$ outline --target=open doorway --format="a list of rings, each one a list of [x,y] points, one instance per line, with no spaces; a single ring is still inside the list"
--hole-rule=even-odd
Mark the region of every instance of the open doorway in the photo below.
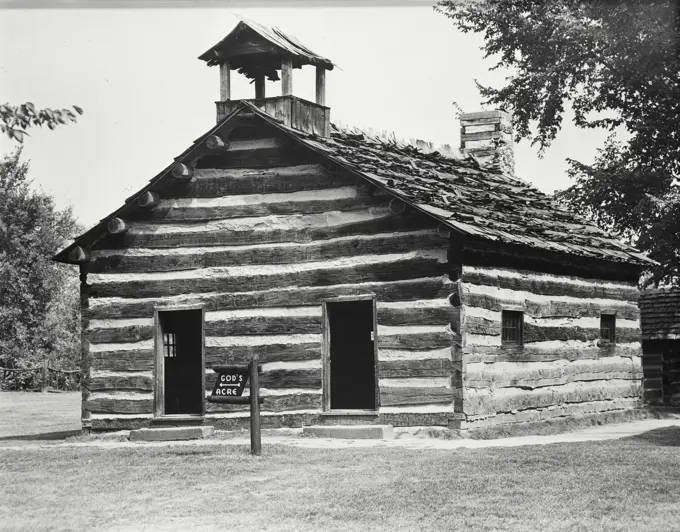
[[[326,330],[326,358],[325,401],[326,409],[335,410],[373,410],[377,408],[376,389],[375,312],[375,304],[373,299],[325,302]]]
[[[204,317],[203,309],[158,310],[156,320],[157,328],[156,347],[157,351],[156,378],[156,415],[203,415],[205,403],[204,380],[203,328]]]

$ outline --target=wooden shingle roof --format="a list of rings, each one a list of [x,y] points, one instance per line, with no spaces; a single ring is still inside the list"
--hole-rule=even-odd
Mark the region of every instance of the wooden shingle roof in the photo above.
[[[199,56],[200,60],[206,61],[209,66],[214,66],[225,60],[230,61],[232,69],[236,69],[249,78],[254,78],[259,72],[265,72],[269,79],[278,80],[276,70],[281,68],[281,59],[285,57],[292,60],[293,68],[299,68],[304,65],[319,66],[331,71],[334,67],[332,61],[313,52],[293,36],[285,33],[275,27],[268,27],[242,17],[242,19],[230,33],[215,45]]]
[[[505,244],[513,244],[580,257],[643,266],[655,263],[632,247],[621,242],[557,204],[548,196],[520,180],[492,168],[482,168],[474,158],[458,159],[443,156],[436,152],[427,154],[413,146],[373,138],[365,134],[333,128],[330,138],[323,138],[290,128],[244,99],[242,106],[195,141],[193,145],[174,160],[178,162],[190,161],[206,138],[216,133],[240,112],[257,116],[295,141],[321,155],[329,162],[344,168],[386,191],[418,210],[426,213],[459,234]],[[105,230],[108,220],[125,212],[143,192],[159,186],[172,169],[172,164],[150,181],[148,185],[127,200],[126,204],[76,240],[73,244],[55,256],[55,260],[69,263],[68,252],[76,246],[93,244]]]
[[[653,263],[634,248],[609,236],[603,231],[560,206],[548,196],[515,177],[481,168],[472,159],[461,161],[434,154],[426,154],[409,146],[390,144],[336,129],[329,139],[303,139],[304,143],[322,151],[334,159],[356,170],[373,182],[380,185],[408,203],[433,216],[459,233],[508,244],[518,244],[545,250],[610,261],[640,264]]]
[[[656,263],[633,247],[623,243],[558,204],[548,196],[521,180],[491,168],[482,168],[472,157],[462,160],[443,156],[437,152],[425,153],[415,147],[395,142],[391,143],[362,134],[334,128],[330,138],[314,137],[285,126],[276,124],[306,145],[344,167],[352,170],[416,208],[429,214],[458,233],[501,243],[522,245],[543,250],[615,262],[643,265]],[[244,101],[249,110],[272,122],[277,121],[248,102]]]
[[[639,303],[641,318],[642,337],[646,340],[676,339],[680,340],[680,288],[654,289],[645,290],[640,293]]]

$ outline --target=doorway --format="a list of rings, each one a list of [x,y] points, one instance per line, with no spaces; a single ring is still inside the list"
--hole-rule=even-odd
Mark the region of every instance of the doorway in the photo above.
[[[205,406],[204,376],[203,331],[204,314],[203,308],[197,309],[167,310],[157,310],[156,321],[156,347],[157,351],[156,364],[156,414],[168,416],[175,415],[203,415]]]
[[[377,400],[375,330],[375,302],[372,297],[368,299],[346,301],[326,302],[324,306],[326,327],[325,364],[326,375],[325,384],[325,406],[327,410],[377,410]]]

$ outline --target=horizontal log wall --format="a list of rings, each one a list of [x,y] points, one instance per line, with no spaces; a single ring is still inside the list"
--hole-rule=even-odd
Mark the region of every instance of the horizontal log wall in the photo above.
[[[641,403],[643,371],[636,283],[581,278],[494,267],[464,265],[452,300],[461,315],[461,341],[452,358],[460,363],[462,371],[462,410],[466,419],[460,426],[469,428],[507,423],[530,422],[561,416],[598,413],[638,407]],[[524,345],[506,345],[502,340],[502,313],[503,309],[524,311]],[[600,343],[600,314],[616,312],[616,344]]]
[[[447,298],[410,302],[378,303],[378,372],[381,412],[391,407],[409,409],[417,406],[453,413],[454,401],[457,391],[456,368],[451,358],[452,348],[459,336],[452,331],[453,310]]]
[[[411,406],[406,408],[396,407],[383,407],[378,414],[369,416],[333,417],[326,416],[317,409],[275,412],[266,410],[261,412],[261,428],[270,429],[286,427],[300,427],[304,425],[317,425],[322,424],[341,425],[390,424],[396,427],[427,426],[449,427],[451,413],[448,407]],[[109,430],[130,429],[154,426],[153,414],[109,414],[91,413],[91,425],[94,430]],[[219,430],[249,430],[249,411],[243,410],[232,412],[207,412],[203,423],[214,427]]]
[[[154,414],[154,307],[199,304],[205,308],[205,370],[206,394],[210,394],[215,381],[214,364],[246,364],[252,355],[257,354],[264,369],[260,377],[263,419],[285,416],[288,427],[320,413],[322,405],[322,301],[332,297],[374,294],[376,298],[380,419],[394,419],[399,424],[422,424],[429,419],[446,426],[461,379],[460,368],[450,359],[458,319],[448,299],[455,286],[447,276],[447,242],[437,234],[435,221],[417,213],[394,214],[388,207],[390,197],[359,185],[350,175],[331,171],[315,163],[269,168],[197,168],[193,178],[157,191],[160,199],[154,209],[140,209],[125,219],[126,233],[107,238],[92,253],[88,279],[89,308],[83,309],[84,334],[90,347],[91,373],[90,393],[83,407],[91,413],[94,428],[131,427],[147,424]],[[207,419],[235,420],[246,413],[248,407],[207,404]]]
[[[647,403],[651,404],[680,405],[680,340],[643,340],[642,345],[643,350],[644,388],[644,398]]]

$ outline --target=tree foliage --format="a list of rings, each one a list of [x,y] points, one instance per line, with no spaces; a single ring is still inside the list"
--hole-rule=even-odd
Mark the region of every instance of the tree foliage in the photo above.
[[[512,112],[517,139],[529,139],[542,152],[559,133],[568,103],[574,114],[574,123],[580,128],[604,128],[612,133],[593,164],[569,159],[574,185],[557,196],[579,212],[584,212],[606,229],[624,237],[662,264],[652,272],[654,281],[680,282],[680,230],[678,177],[680,173],[680,57],[678,53],[678,27],[680,12],[674,0],[444,0],[435,8],[450,18],[460,30],[484,34],[486,56],[498,59],[496,68],[508,68],[512,73],[501,88],[478,86],[486,104]],[[616,131],[624,134],[626,141],[616,140]]]
[[[0,365],[10,364],[19,367],[32,367],[40,364],[45,356],[54,366],[75,367],[79,359],[79,296],[77,275],[70,267],[52,262],[52,256],[79,231],[70,210],[57,210],[51,196],[33,189],[28,176],[29,163],[20,161],[21,150],[17,151],[0,161]]]
[[[36,109],[32,103],[28,102],[18,106],[12,106],[7,103],[0,106],[0,132],[7,135],[10,139],[23,143],[24,137],[29,134],[25,131],[31,127],[41,126],[45,125],[51,130],[55,129],[58,125],[64,125],[68,123],[77,121],[77,115],[82,115],[83,111],[80,107],[73,105],[74,112],[69,109]]]

